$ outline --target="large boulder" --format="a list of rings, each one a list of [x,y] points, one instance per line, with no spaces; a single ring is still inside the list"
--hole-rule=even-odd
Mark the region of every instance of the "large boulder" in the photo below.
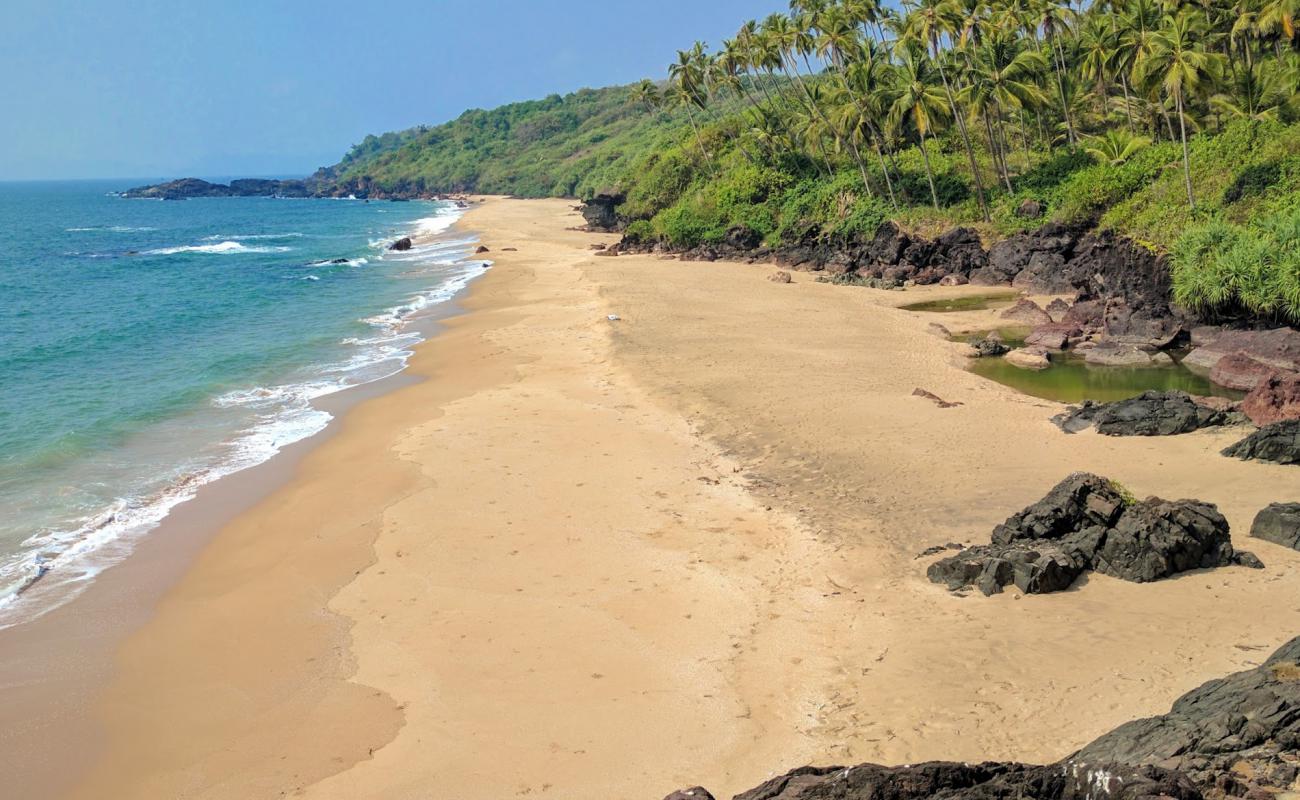
[[[715,800],[712,794],[702,787],[696,787],[679,790],[672,793],[665,797],[664,800]]]
[[[1146,583],[1187,571],[1233,564],[1235,554],[1230,538],[1228,522],[1213,504],[1184,500],[1173,502],[1153,498],[1127,507],[1114,528],[1107,533],[1092,565],[1096,571],[1131,582]]]
[[[1053,287],[1065,286],[1065,292],[1073,291],[1074,286],[1053,273],[1053,267],[1061,267],[1070,259],[1078,239],[1078,233],[1053,222],[1033,232],[1017,234],[992,246],[988,252],[986,265],[970,274],[971,283],[979,285],[995,285],[1011,283],[1034,262],[1036,273],[1044,283],[1028,279],[1022,283],[1027,290],[1036,291],[1049,284]],[[1043,293],[1054,293],[1057,288],[1045,289]]]
[[[1133,503],[1120,488],[1108,480],[1092,474],[1075,473],[1054,487],[1043,499],[1021,511],[993,530],[990,544],[972,547],[929,565],[926,577],[955,591],[971,586],[990,596],[1013,584],[1027,595],[1067,590],[1082,573],[1090,569],[1132,582],[1149,582],[1190,570],[1240,563],[1259,565],[1253,555],[1234,551],[1227,522],[1214,505],[1192,500],[1169,501],[1153,498]]]
[[[1290,372],[1273,372],[1255,386],[1241,403],[1241,409],[1256,425],[1269,425],[1280,421],[1300,419],[1300,373]]]
[[[898,228],[896,224],[891,221],[886,221],[879,226],[871,243],[867,246],[866,253],[868,260],[882,266],[890,266],[897,265],[901,259],[904,252],[911,242],[910,238]]]
[[[1088,401],[1053,418],[1053,422],[1068,433],[1075,433],[1094,425],[1099,433],[1112,436],[1159,436],[1183,434],[1205,428],[1241,422],[1241,415],[1219,408],[1214,408],[1198,402],[1185,392],[1152,390],[1133,398],[1107,403]]]
[[[1300,465],[1300,420],[1287,420],[1262,427],[1242,440],[1221,451],[1223,455],[1244,460],[1254,460],[1287,465]]]
[[[949,230],[936,239],[929,263],[931,267],[943,274],[938,277],[952,274],[967,276],[972,272],[983,268],[987,264],[988,256],[983,247],[978,233],[968,228],[958,227]]]
[[[1152,353],[1133,345],[1104,342],[1087,350],[1083,358],[1087,364],[1098,366],[1137,367],[1148,367],[1153,365]]]
[[[1192,342],[1195,348],[1186,357],[1183,363],[1212,372],[1222,359],[1230,355],[1239,354],[1255,362],[1277,370],[1300,372],[1300,331],[1290,328],[1281,328],[1259,331],[1218,329],[1202,327],[1196,329]]]
[[[1043,308],[1033,301],[1027,298],[1022,298],[1014,305],[1006,309],[1000,314],[1000,318],[1034,327],[1051,324],[1052,320],[1050,316]]]
[[[391,251],[408,251],[412,249],[413,245],[412,239],[409,237],[403,237],[390,244],[388,249]]]
[[[1241,352],[1235,352],[1222,357],[1211,367],[1210,380],[1217,385],[1240,391],[1250,391],[1275,372],[1274,368],[1253,359]]]
[[[1037,371],[1047,369],[1052,365],[1048,350],[1044,347],[1035,345],[1010,350],[1005,355],[1005,360],[1010,364],[1019,368]]]
[[[1259,512],[1253,522],[1249,535],[1300,551],[1300,503],[1274,503]]]

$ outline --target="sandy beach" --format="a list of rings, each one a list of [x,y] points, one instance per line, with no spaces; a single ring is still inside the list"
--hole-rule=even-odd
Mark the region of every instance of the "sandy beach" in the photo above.
[[[799,764],[967,759],[1054,760],[1125,720],[1164,711],[1175,697],[1208,678],[1253,665],[1300,630],[1300,553],[1245,538],[1254,513],[1270,502],[1295,499],[1295,468],[1239,462],[1218,455],[1241,431],[1213,431],[1152,440],[1063,434],[1048,421],[1060,408],[963,371],[961,348],[926,331],[934,317],[893,307],[963,289],[887,292],[822,284],[799,272],[788,286],[766,280],[773,267],[594,255],[589,245],[615,238],[579,232],[571,202],[491,199],[476,206],[460,223],[490,247],[494,267],[470,288],[462,314],[417,350],[408,373],[420,380],[351,409],[329,439],[296,462],[292,478],[217,532],[143,626],[123,643],[94,709],[103,744],[72,798],[659,798],[681,785],[704,784],[722,798]],[[1114,477],[1138,494],[1216,502],[1232,524],[1237,545],[1257,552],[1267,569],[1223,568],[1142,586],[1094,575],[1056,596],[959,597],[927,581],[920,551],[936,543],[986,541],[991,528],[1077,469]],[[963,405],[945,409],[911,393],[919,387]]]

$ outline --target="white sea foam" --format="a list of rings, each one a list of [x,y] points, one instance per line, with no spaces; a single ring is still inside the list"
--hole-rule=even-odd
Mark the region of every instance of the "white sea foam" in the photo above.
[[[171,255],[189,253],[222,254],[241,253],[273,253],[290,252],[293,248],[285,246],[249,246],[235,240],[226,240],[218,243],[203,245],[193,245],[161,248],[144,251],[144,255]]]
[[[219,234],[206,236],[202,237],[201,241],[227,241],[227,240],[240,242],[244,241],[273,240],[292,238],[301,238],[305,235],[300,232],[287,232],[285,233],[241,234]]]
[[[374,336],[348,338],[341,343],[354,350],[337,363],[316,365],[309,380],[229,391],[213,399],[214,408],[247,412],[249,423],[215,450],[179,467],[164,488],[123,498],[61,530],[40,532],[26,540],[23,556],[0,564],[0,629],[36,617],[75,596],[102,570],[128,556],[134,542],[157,526],[176,506],[193,498],[203,485],[266,461],[290,445],[325,430],[332,416],[311,404],[315,399],[396,374],[404,368],[422,334],[410,324],[436,305],[448,301],[490,267],[490,262],[463,260],[474,240],[462,238],[425,243],[413,251],[380,255],[381,260],[422,262],[425,267],[401,274],[401,279],[437,281],[431,288],[413,294],[405,301],[363,321],[375,328]],[[150,254],[252,252],[281,252],[290,248],[251,248],[229,237],[213,244],[160,249]],[[447,231],[461,213],[454,209],[417,222],[417,236]],[[348,261],[350,265],[365,265],[365,258]],[[40,596],[30,605],[18,599]]]

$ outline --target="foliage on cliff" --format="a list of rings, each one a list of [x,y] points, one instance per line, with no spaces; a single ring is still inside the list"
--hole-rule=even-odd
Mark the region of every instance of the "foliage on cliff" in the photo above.
[[[632,97],[627,87],[612,87],[512,104],[491,110],[470,110],[451,123],[369,138],[353,148],[334,170],[339,182],[381,187],[385,192],[478,192],[528,197],[588,196],[628,174],[634,162],[645,154],[676,141],[685,125],[685,113],[652,109]]]

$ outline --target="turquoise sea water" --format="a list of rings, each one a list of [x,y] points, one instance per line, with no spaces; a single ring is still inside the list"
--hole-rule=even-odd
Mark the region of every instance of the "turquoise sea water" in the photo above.
[[[456,292],[487,266],[468,257],[470,239],[447,230],[460,213],[448,204],[242,198],[195,199],[177,202],[123,199],[109,194],[131,182],[0,184],[0,627],[25,619],[72,595],[200,486],[233,471],[263,462],[284,446],[322,431],[330,415],[310,405],[312,399],[398,372],[419,335],[410,322]],[[418,231],[438,237],[408,254],[384,250],[394,238]]]

